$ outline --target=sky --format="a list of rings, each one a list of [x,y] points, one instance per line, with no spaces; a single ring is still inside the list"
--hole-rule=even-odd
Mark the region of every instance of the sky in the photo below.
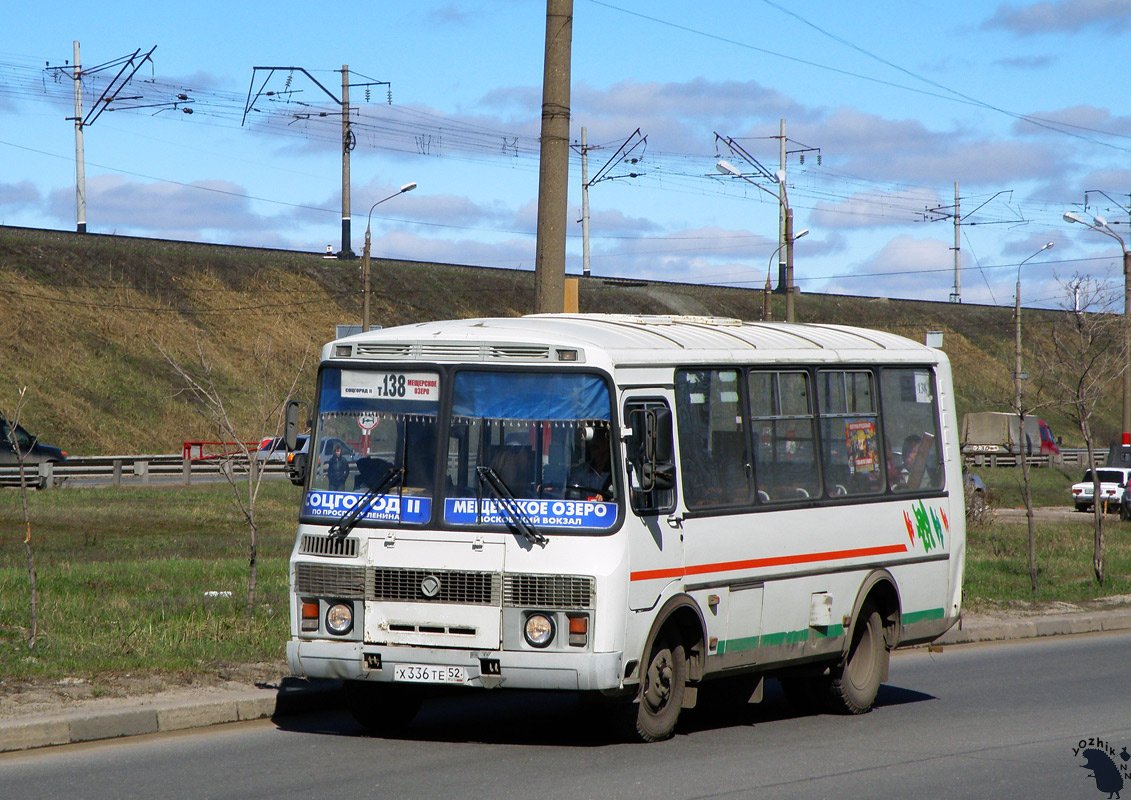
[[[778,282],[778,182],[782,175],[795,222],[795,278],[799,290],[1013,306],[1018,279],[1024,306],[1060,307],[1067,302],[1065,284],[1078,276],[1097,282],[1122,306],[1121,240],[1131,243],[1131,113],[1121,71],[1131,37],[1131,0],[911,3],[720,0],[705,7],[673,0],[573,0],[567,274],[582,273],[582,152],[588,161],[589,238],[592,275],[756,287]],[[65,0],[50,5],[10,2],[0,43],[0,224],[63,230],[77,228],[73,41],[81,45],[87,231],[323,252],[342,247],[342,69],[349,69],[351,249],[360,255],[369,223],[374,256],[526,269],[534,269],[546,4],[532,0],[374,2],[319,7],[291,2],[197,2],[169,12],[147,2],[78,3]],[[1065,211],[1107,222],[1103,232],[1063,220]],[[719,159],[733,164],[745,177],[722,174]],[[955,192],[960,223],[955,270]],[[786,161],[779,160],[784,125]]]

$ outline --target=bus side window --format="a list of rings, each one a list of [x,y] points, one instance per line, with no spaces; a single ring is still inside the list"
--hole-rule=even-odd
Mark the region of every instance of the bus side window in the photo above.
[[[739,371],[735,370],[698,369],[676,371],[675,386],[684,502],[688,509],[694,509],[751,503],[754,494],[750,459],[748,455]]]
[[[870,371],[858,370],[820,370],[817,375],[818,398],[821,417],[822,465],[824,473],[826,494],[833,497],[878,493],[885,489],[881,464],[878,422],[873,375]]]
[[[888,472],[892,491],[923,491],[942,488],[944,483],[938,410],[933,373],[926,367],[911,368],[886,368],[882,370],[880,379],[882,418],[889,454]]]
[[[674,509],[675,491],[674,441],[671,412],[663,399],[626,402],[624,416],[633,432],[628,444],[630,499],[633,510],[638,515],[669,512]]]

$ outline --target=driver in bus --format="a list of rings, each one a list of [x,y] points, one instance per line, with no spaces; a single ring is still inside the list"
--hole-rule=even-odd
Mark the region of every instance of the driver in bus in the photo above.
[[[612,498],[610,447],[607,427],[594,428],[592,439],[588,442],[586,460],[570,469],[568,482],[571,487],[579,487],[600,492],[602,500]]]

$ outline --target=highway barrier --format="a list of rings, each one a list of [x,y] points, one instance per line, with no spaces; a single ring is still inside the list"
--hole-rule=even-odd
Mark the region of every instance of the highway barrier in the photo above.
[[[193,480],[212,479],[228,474],[246,478],[250,468],[262,469],[267,474],[282,474],[285,470],[285,463],[278,461],[249,460],[241,454],[197,460],[175,455],[139,455],[72,457],[63,462],[24,465],[24,480],[29,487],[44,489],[78,483],[110,483],[115,486],[130,485],[148,485],[157,478],[164,483],[177,482],[189,485]],[[0,486],[19,486],[21,482],[19,465],[0,466]]]

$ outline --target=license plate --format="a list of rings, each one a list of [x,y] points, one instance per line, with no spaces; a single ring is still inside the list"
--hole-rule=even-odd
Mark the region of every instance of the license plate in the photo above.
[[[402,682],[413,682],[459,684],[467,683],[467,671],[465,667],[412,664],[397,664],[394,668],[394,680]]]

